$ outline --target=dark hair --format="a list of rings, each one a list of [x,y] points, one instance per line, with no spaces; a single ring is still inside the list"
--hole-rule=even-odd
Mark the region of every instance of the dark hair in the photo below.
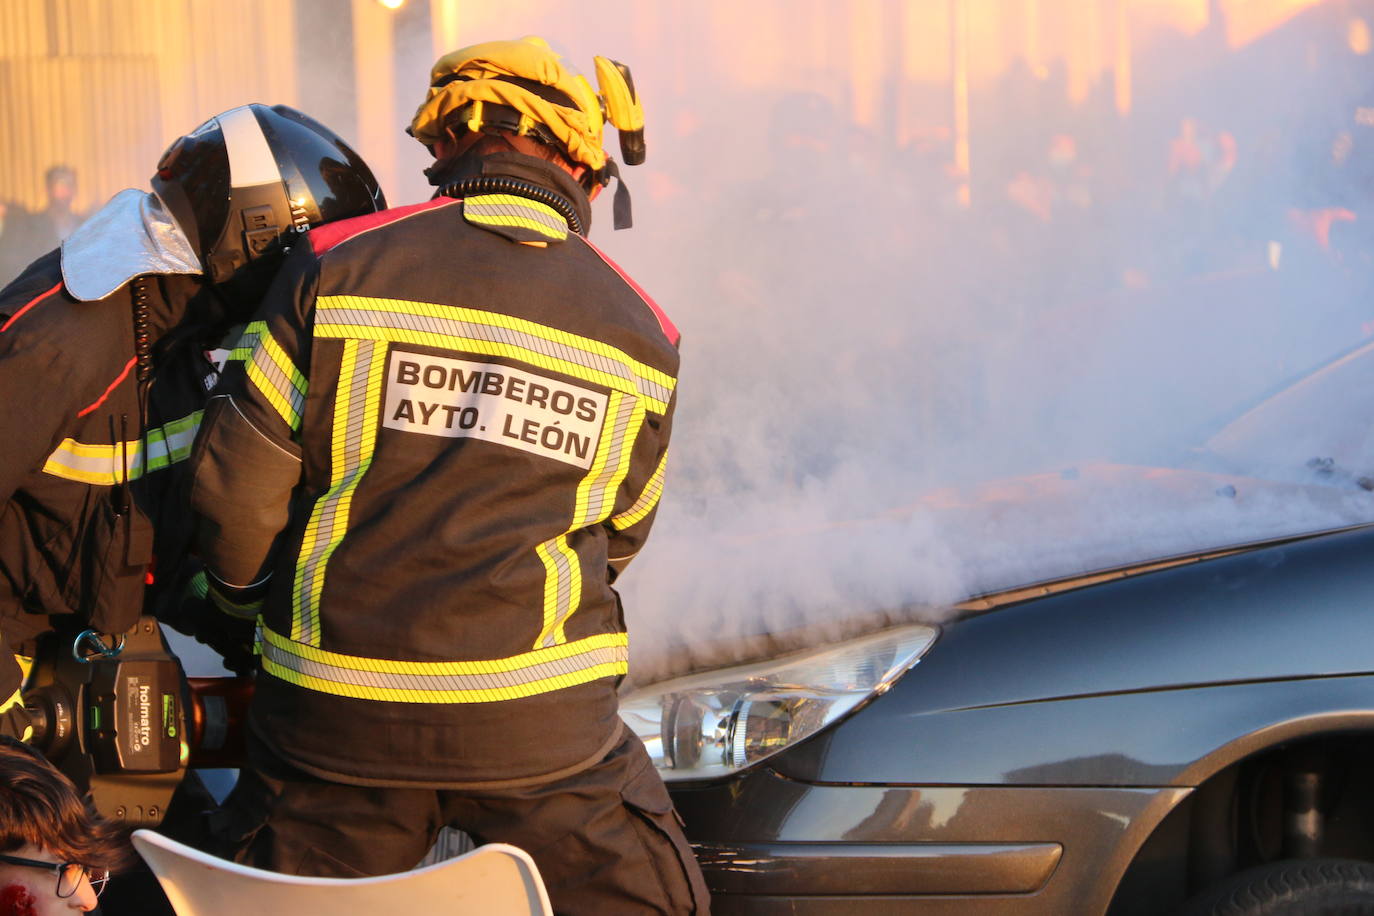
[[[78,794],[75,786],[37,751],[12,738],[0,736],[0,852],[9,852],[27,845],[42,849],[67,861],[114,871],[133,863],[133,853],[124,831],[95,812]]]
[[[513,151],[536,157],[570,169],[577,165],[563,152],[531,135],[526,138],[533,142],[528,149],[517,149],[510,140],[517,135],[512,132],[501,130],[486,132],[462,155],[479,157],[495,153]]]
[[[75,184],[77,180],[75,169],[70,166],[63,164],[58,164],[47,169],[44,175],[45,185],[50,185],[57,181],[62,180]]]

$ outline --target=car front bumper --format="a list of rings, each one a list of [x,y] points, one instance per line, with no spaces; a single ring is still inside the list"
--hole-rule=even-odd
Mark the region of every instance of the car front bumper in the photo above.
[[[719,914],[783,914],[815,916],[856,912],[1038,916],[1088,916],[1104,912],[1131,857],[1165,815],[1188,794],[1189,789],[1008,786],[864,786],[807,784],[763,769],[722,784],[674,787],[673,793],[713,894],[713,912]]]

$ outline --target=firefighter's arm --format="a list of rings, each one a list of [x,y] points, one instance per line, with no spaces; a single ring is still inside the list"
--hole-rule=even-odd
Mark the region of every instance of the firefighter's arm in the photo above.
[[[197,550],[210,576],[211,598],[219,608],[234,616],[253,617],[271,570],[274,543],[287,524],[292,494],[302,474],[299,435],[304,413],[310,352],[309,309],[313,303],[317,263],[308,245],[301,245],[287,260],[262,305],[233,351],[205,412],[191,459],[191,505],[199,520]]]
[[[85,378],[76,375],[72,354],[64,353],[54,341],[29,336],[23,339],[13,331],[0,332],[0,390],[7,393],[4,409],[0,413],[0,480],[0,504],[7,502],[27,477],[42,468],[61,440],[61,433],[75,418],[81,408],[76,401],[92,387]]]
[[[614,512],[605,523],[608,534],[608,575],[613,583],[642,547],[653,523],[662,493],[668,455],[668,445],[676,399],[675,394],[663,415],[648,414],[636,440],[632,453],[630,470],[617,493]]]

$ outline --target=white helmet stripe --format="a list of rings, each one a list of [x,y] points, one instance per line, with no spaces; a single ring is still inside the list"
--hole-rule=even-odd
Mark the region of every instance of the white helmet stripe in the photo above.
[[[231,187],[245,187],[281,181],[281,176],[262,129],[250,106],[242,106],[223,113],[217,117],[228,153]]]

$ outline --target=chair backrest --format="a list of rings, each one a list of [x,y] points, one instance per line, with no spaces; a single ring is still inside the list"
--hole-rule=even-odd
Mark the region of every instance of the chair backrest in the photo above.
[[[284,875],[239,865],[204,853],[145,829],[133,832],[133,845],[152,869],[178,916],[334,916],[357,913],[384,913],[388,916],[405,916],[410,913],[477,914],[484,916],[551,916],[552,909],[534,861],[523,850],[504,844],[487,844],[457,858],[405,873],[360,879],[319,878]]]

